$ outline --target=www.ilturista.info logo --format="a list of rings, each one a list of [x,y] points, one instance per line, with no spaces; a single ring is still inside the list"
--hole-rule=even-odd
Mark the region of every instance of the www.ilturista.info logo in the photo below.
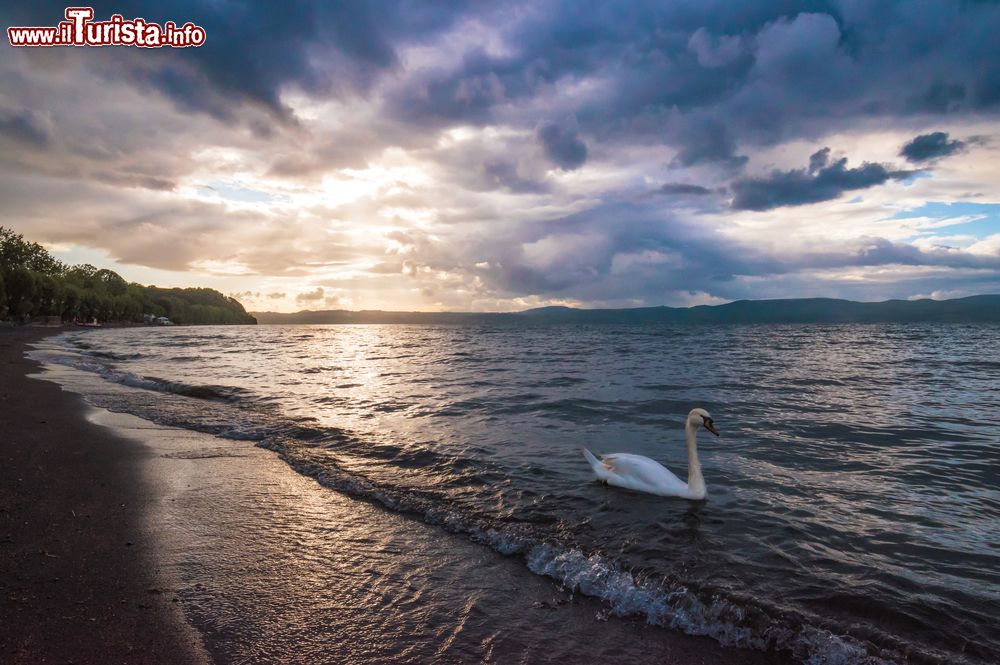
[[[92,7],[66,7],[64,20],[54,27],[7,27],[10,45],[16,47],[95,46],[132,46],[144,48],[174,47],[178,48],[202,46],[206,39],[206,30],[188,21],[181,27],[171,20],[161,25],[138,18],[126,20],[119,14],[112,15],[108,21],[93,21],[94,11]]]

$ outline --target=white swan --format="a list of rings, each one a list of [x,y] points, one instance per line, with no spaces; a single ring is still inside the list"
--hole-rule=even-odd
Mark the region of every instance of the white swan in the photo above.
[[[709,412],[701,408],[695,408],[689,414],[684,428],[689,460],[688,483],[684,482],[662,465],[647,457],[624,453],[617,453],[603,456],[600,460],[586,449],[582,451],[598,479],[610,485],[662,496],[673,496],[696,500],[705,499],[706,489],[697,452],[696,433],[701,426],[719,437]]]

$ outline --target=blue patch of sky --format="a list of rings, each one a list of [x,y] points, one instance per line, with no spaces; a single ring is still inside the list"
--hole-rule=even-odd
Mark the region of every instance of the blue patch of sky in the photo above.
[[[968,235],[981,239],[993,234],[1000,233],[1000,204],[991,204],[964,202],[943,203],[939,202],[929,202],[917,208],[897,213],[890,218],[895,219],[906,219],[924,217],[932,219],[945,219],[963,217],[976,217],[973,220],[943,227],[932,229],[928,229],[924,232],[935,235]]]
[[[273,203],[286,201],[286,197],[273,195],[267,192],[220,181],[213,181],[204,186],[199,188],[199,194],[210,196],[217,196],[223,199],[245,203]]]

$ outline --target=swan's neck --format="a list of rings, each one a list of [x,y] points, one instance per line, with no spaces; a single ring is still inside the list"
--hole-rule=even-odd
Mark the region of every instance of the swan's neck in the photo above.
[[[685,437],[687,446],[689,466],[688,479],[688,489],[689,493],[692,498],[704,498],[706,491],[705,484],[701,469],[697,448],[697,427],[690,422],[685,425]]]

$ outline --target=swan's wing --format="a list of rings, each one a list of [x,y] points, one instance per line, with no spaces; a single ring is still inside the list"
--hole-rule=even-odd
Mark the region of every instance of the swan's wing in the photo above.
[[[647,457],[624,453],[619,453],[602,457],[602,465],[608,469],[608,475],[607,482],[625,488],[645,492],[669,496],[685,496],[688,491],[687,484],[662,465]]]

